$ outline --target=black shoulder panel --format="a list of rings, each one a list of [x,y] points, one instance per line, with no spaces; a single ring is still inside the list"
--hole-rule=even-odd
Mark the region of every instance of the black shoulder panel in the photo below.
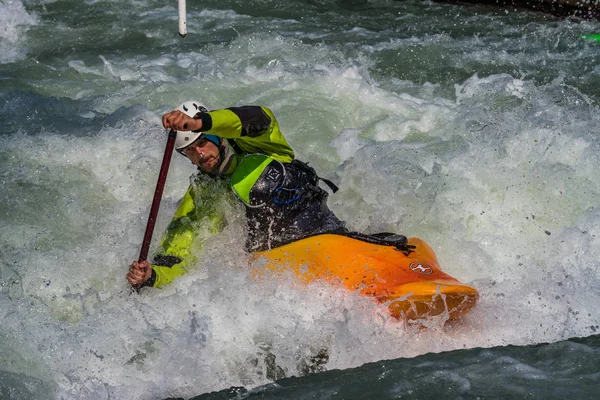
[[[263,133],[271,125],[271,119],[260,106],[243,106],[241,107],[232,107],[228,109],[237,115],[240,119],[242,123],[242,129],[241,136],[256,137]]]

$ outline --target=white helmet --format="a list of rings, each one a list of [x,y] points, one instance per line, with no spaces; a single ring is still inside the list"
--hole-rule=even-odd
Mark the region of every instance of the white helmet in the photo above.
[[[175,142],[175,150],[181,150],[187,146],[192,143],[202,135],[202,132],[184,131],[177,131],[177,136]],[[201,103],[193,100],[190,100],[185,102],[180,105],[175,109],[182,112],[193,119],[198,113],[204,112],[208,112],[207,108]]]

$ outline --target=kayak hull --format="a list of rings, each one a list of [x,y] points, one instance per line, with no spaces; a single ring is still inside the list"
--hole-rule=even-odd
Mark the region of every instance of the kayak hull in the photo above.
[[[254,272],[260,275],[268,271],[277,272],[293,271],[302,282],[309,283],[317,281],[325,281],[372,298],[376,301],[387,305],[392,316],[397,319],[414,320],[446,315],[448,320],[455,320],[460,318],[474,307],[479,297],[478,290],[459,281],[441,270],[434,252],[428,244],[417,238],[409,238],[407,243],[415,248],[410,252],[401,251],[392,246],[375,244],[342,235],[324,234],[307,238],[273,249],[255,253],[254,258],[259,266]]]

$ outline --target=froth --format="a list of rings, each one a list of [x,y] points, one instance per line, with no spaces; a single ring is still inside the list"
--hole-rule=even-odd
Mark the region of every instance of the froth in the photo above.
[[[25,53],[23,43],[24,41],[23,36],[30,26],[38,24],[38,19],[36,15],[28,14],[20,0],[15,0],[11,1],[3,1],[0,5],[0,63],[14,62],[24,57]]]
[[[589,133],[595,130],[594,106],[572,87],[565,87],[560,80],[539,86],[507,75],[492,75],[481,79],[475,76],[457,87],[456,103],[434,99],[387,98],[401,128],[409,120],[428,120],[427,124],[414,125],[410,132],[388,133],[387,119],[381,119],[359,132],[344,131],[341,157],[349,159],[337,173],[341,180],[341,195],[351,201],[336,202],[336,208],[352,227],[369,232],[388,230],[421,237],[434,245],[443,268],[451,274],[478,287],[483,295],[480,304],[466,321],[496,328],[484,338],[473,338],[474,342],[530,344],[542,340],[552,341],[593,333],[597,322],[592,309],[597,305],[590,297],[599,281],[594,259],[598,251],[593,224],[597,217],[598,178],[588,164],[598,162],[598,139]],[[519,329],[506,325],[506,321],[519,321]],[[557,92],[562,93],[560,104],[555,101]]]

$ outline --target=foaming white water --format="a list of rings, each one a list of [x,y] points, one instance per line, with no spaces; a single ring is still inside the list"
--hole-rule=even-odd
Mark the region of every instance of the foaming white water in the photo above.
[[[457,102],[434,99],[419,101],[400,97],[391,104],[386,100],[386,109],[396,108],[397,130],[390,130],[385,118],[360,132],[343,132],[341,136],[352,138],[354,154],[337,173],[341,180],[341,196],[352,197],[353,201],[342,206],[344,216],[360,231],[394,230],[424,238],[434,246],[444,269],[459,278],[473,283],[483,293],[480,305],[466,320],[484,330],[484,335],[470,334],[471,345],[508,344],[525,344],[593,334],[598,323],[594,310],[598,305],[598,243],[594,232],[589,229],[597,219],[600,182],[590,165],[598,162],[597,107],[577,91],[558,80],[542,86],[503,75],[481,79],[475,76],[457,87]],[[341,158],[346,158],[348,150],[342,147]],[[369,139],[391,138],[379,143]],[[415,111],[410,118],[405,110]],[[559,92],[561,103],[555,101]]]
[[[328,348],[327,368],[347,368],[378,360],[467,347],[533,343],[589,334],[598,321],[593,311],[597,304],[598,209],[594,200],[599,184],[591,166],[597,161],[597,141],[590,131],[599,122],[593,116],[582,119],[589,105],[578,103],[577,93],[566,87],[576,107],[567,114],[563,107],[544,113],[560,82],[541,87],[506,76],[474,77],[457,88],[457,101],[396,95],[365,85],[359,74],[342,71],[300,83],[308,97],[298,97],[294,108],[287,93],[298,86],[278,81],[263,95],[272,98],[282,126],[303,158],[321,165],[323,170],[343,161],[335,173],[342,189],[329,203],[351,228],[367,232],[386,230],[422,237],[434,246],[445,271],[481,289],[481,304],[457,326],[419,331],[389,319],[384,308],[357,296],[324,285],[298,286],[292,279],[255,281],[249,276],[240,208],[231,208],[227,231],[209,241],[193,271],[162,290],[145,289],[140,295],[131,294],[123,277],[128,263],[137,256],[165,138],[156,118],[144,117],[137,126],[106,127],[98,136],[75,139],[49,134],[38,137],[11,137],[3,145],[12,175],[8,188],[15,199],[41,202],[19,209],[19,219],[2,227],[2,242],[10,247],[13,262],[3,263],[5,282],[1,297],[7,311],[3,328],[11,333],[30,332],[28,344],[18,343],[19,352],[36,361],[35,377],[50,381],[67,397],[161,398],[170,395],[187,396],[237,385],[254,386],[282,376],[299,374],[323,348]],[[184,160],[174,157],[157,232],[164,230],[192,171]],[[337,143],[336,135],[354,137],[354,148],[333,155],[326,144]],[[309,104],[328,106],[337,119],[321,115]],[[491,107],[481,99],[495,94],[502,107]],[[306,114],[312,115],[310,128],[302,124]],[[31,375],[21,366],[12,372]],[[365,108],[355,107],[355,101],[365,101]],[[34,196],[29,190],[43,191],[44,196]],[[337,95],[327,97],[333,87]]]
[[[32,25],[35,25],[39,22],[37,16],[28,14],[20,0],[3,0],[0,4],[0,63],[5,63],[14,62],[23,59],[26,54],[26,49],[21,45],[25,42],[22,37]]]
[[[17,338],[27,331],[27,341],[8,339],[5,344],[17,350],[11,371],[23,383],[41,379],[49,387],[56,387],[57,395],[68,398],[161,398],[171,395],[186,396],[236,385],[255,386],[286,375],[297,375],[310,368],[311,360],[327,348],[327,368],[344,368],[396,355],[409,356],[431,350],[431,344],[414,345],[414,333],[388,318],[386,309],[360,297],[323,285],[299,286],[290,278],[257,281],[249,276],[247,255],[243,253],[244,231],[239,207],[228,210],[230,223],[224,233],[211,240],[199,255],[201,260],[190,273],[163,290],[145,289],[140,295],[132,294],[124,278],[127,264],[137,256],[160,159],[165,134],[153,118],[145,118],[136,126],[106,127],[98,136],[79,138],[59,136],[50,132],[35,138],[15,134],[2,142],[5,171],[10,171],[2,193],[10,193],[13,216],[1,228],[2,243],[7,252],[2,264],[3,333]],[[163,231],[185,188],[190,169],[183,160],[174,158],[156,233]],[[34,369],[20,357],[33,361]]]
[[[123,277],[128,262],[135,257],[142,233],[153,181],[160,158],[161,129],[150,130],[145,123],[138,129],[111,128],[93,138],[76,140],[48,134],[43,138],[11,137],[9,143],[3,143],[3,155],[26,170],[39,173],[28,174],[28,186],[44,192],[46,196],[32,196],[18,185],[19,175],[6,185],[17,202],[38,198],[37,213],[2,227],[2,242],[11,246],[11,263],[3,262],[3,331],[17,338],[27,331],[27,342],[11,339],[4,343],[18,349],[18,355],[34,361],[34,369],[20,359],[10,370],[26,383],[30,379],[46,379],[62,398],[161,398],[171,394],[187,396],[240,384],[253,386],[289,374],[297,374],[306,360],[324,347],[338,346],[340,351],[330,351],[331,365],[360,365],[365,359],[354,355],[348,358],[344,349],[361,342],[354,332],[374,329],[363,322],[365,310],[377,308],[363,299],[325,287],[298,288],[290,279],[257,282],[249,277],[247,255],[242,251],[244,239],[239,210],[231,210],[231,225],[200,254],[202,261],[187,275],[163,290],[144,290],[139,296],[131,293]],[[176,158],[171,177],[181,189],[188,180]],[[174,188],[168,185],[162,214],[172,214],[175,204],[169,200]],[[28,239],[20,243],[8,240],[16,229],[23,229],[17,236]],[[59,189],[61,196],[49,194],[52,187]],[[27,215],[27,209],[17,207],[17,212]],[[164,229],[166,222],[163,218],[157,230]],[[58,226],[46,225],[55,219]],[[32,152],[19,152],[28,147]]]

